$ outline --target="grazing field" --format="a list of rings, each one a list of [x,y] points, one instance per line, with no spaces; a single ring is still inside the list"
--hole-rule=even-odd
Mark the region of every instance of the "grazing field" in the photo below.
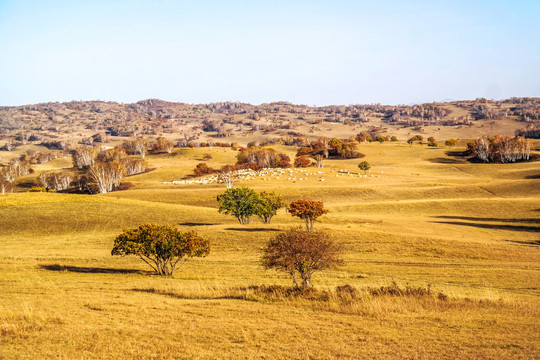
[[[0,358],[89,358],[112,359],[126,358],[155,359],[184,358],[392,358],[527,359],[540,358],[540,163],[476,164],[448,154],[450,149],[395,143],[359,145],[372,167],[366,178],[357,176],[359,160],[326,160],[324,168],[295,169],[285,175],[268,174],[249,180],[239,180],[234,185],[279,192],[287,203],[301,198],[322,201],[330,211],[315,224],[316,229],[327,229],[344,248],[345,265],[341,269],[316,273],[313,278],[314,291],[307,295],[288,295],[275,286],[292,286],[290,276],[260,267],[261,248],[275,233],[303,223],[281,209],[268,225],[255,220],[251,225],[240,225],[233,216],[218,214],[216,196],[226,190],[224,184],[174,185],[163,183],[188,178],[205,153],[213,155],[208,164],[215,167],[234,162],[236,152],[229,149],[175,149],[172,154],[148,156],[150,172],[125,179],[135,186],[129,190],[100,195],[82,195],[51,193],[16,193],[0,195]],[[146,222],[168,224],[195,230],[211,240],[212,248],[209,257],[191,260],[171,277],[158,277],[137,257],[111,257],[114,238],[123,230]],[[433,295],[417,293],[401,296],[373,293],[370,289],[390,286],[394,280],[398,287],[430,288]],[[67,158],[36,166],[36,172],[22,180],[31,181],[41,170],[72,167]],[[277,149],[294,157],[296,148],[282,146]],[[343,285],[351,285],[356,291],[335,290]]]

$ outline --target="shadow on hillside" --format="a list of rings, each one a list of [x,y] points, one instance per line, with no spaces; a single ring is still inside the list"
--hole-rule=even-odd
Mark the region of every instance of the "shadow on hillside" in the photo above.
[[[540,224],[540,219],[536,218],[510,219],[490,218],[476,217],[454,216],[436,216],[436,218],[443,219],[455,219],[462,220],[477,221],[494,222],[517,223],[523,223]]]
[[[185,223],[180,223],[177,225],[183,226],[187,226],[191,227],[196,226],[209,226],[218,225],[213,223],[195,222],[183,222]]]
[[[468,153],[465,151],[447,151],[444,153],[448,156],[459,157],[464,158],[468,156]]]
[[[523,177],[526,179],[540,179],[540,174],[536,174],[534,175],[530,175]]]
[[[519,241],[513,240],[502,240],[504,241],[512,243],[517,245],[528,246],[540,246],[540,240],[536,240],[528,242]]]
[[[450,224],[453,225],[467,226],[487,229],[502,230],[514,231],[531,232],[540,232],[540,227],[533,226],[513,225],[492,224],[478,223],[469,222],[449,221],[432,221],[432,223]]]
[[[63,271],[79,273],[86,273],[119,274],[145,274],[152,273],[154,272],[140,270],[130,269],[105,268],[91,267],[66,266],[64,265],[54,264],[52,265],[38,265],[42,269],[52,271]]]
[[[432,158],[427,160],[431,162],[431,163],[444,164],[462,164],[466,162],[464,160],[460,160],[448,158],[436,157],[438,158]]]
[[[176,299],[186,299],[209,300],[215,300],[228,299],[239,300],[252,301],[256,302],[257,300],[246,299],[245,296],[240,295],[236,296],[235,295],[213,296],[203,296],[196,294],[192,296],[174,292],[170,291],[166,291],[153,288],[144,288],[140,289],[134,288],[129,291],[144,293],[156,294],[170,297]]]
[[[280,229],[268,228],[227,228],[224,230],[236,231],[255,232],[274,231],[281,231]]]

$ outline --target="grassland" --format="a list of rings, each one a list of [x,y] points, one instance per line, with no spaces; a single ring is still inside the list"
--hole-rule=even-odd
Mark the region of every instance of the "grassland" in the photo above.
[[[345,247],[345,267],[314,275],[313,284],[324,296],[291,298],[258,292],[250,286],[274,285],[291,286],[288,275],[260,268],[261,247],[274,233],[300,223],[281,210],[268,226],[258,222],[242,227],[234,218],[217,213],[216,195],[224,192],[224,185],[167,185],[162,182],[186,178],[205,153],[212,154],[211,167],[233,162],[235,153],[229,149],[176,149],[172,154],[151,156],[148,160],[153,171],[128,178],[135,186],[130,190],[95,196],[45,193],[19,193],[0,195],[0,358],[142,358],[395,358],[528,359],[540,357],[540,163],[476,164],[448,155],[448,149],[416,145],[371,143],[359,147],[373,167],[369,178],[339,176],[338,169],[355,170],[358,160],[327,160],[321,174],[309,175],[293,182],[286,177],[237,181],[236,185],[280,192],[287,201],[303,198],[322,200],[330,211],[315,227],[328,230]],[[142,262],[133,257],[111,257],[113,238],[124,229],[149,221],[173,224],[185,229],[194,229],[212,240],[211,256],[189,262],[171,278],[152,275]],[[449,296],[446,300],[428,296],[372,296],[366,289],[390,284],[394,280],[401,286],[428,286]],[[358,289],[358,297],[339,297],[334,288],[346,283]],[[22,181],[28,181],[43,169],[70,167],[68,159],[56,159]],[[294,148],[283,147],[278,150],[294,154]]]

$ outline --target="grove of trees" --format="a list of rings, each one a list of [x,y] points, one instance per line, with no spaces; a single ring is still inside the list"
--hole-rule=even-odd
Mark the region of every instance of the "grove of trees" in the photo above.
[[[257,194],[253,189],[246,187],[228,188],[225,193],[217,196],[217,200],[219,204],[218,212],[226,214],[230,214],[236,217],[240,224],[248,224],[252,223],[252,216],[257,215],[263,223],[270,223],[271,219],[276,213],[278,209],[284,206],[281,196],[273,192],[264,192]]]
[[[468,144],[468,152],[475,158],[483,162],[499,162],[504,163],[509,162],[513,162],[530,159],[530,153],[532,144],[531,140],[519,136],[513,137],[497,135],[493,137],[488,137],[486,136],[478,138]]]

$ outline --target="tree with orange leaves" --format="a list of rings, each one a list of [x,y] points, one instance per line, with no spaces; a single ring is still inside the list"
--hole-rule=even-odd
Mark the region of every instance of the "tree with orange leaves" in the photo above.
[[[313,226],[316,219],[322,215],[328,213],[328,210],[324,209],[323,202],[317,201],[307,200],[303,200],[301,199],[291,203],[287,208],[288,212],[293,216],[299,217],[305,221],[306,229],[307,233],[313,231]]]

